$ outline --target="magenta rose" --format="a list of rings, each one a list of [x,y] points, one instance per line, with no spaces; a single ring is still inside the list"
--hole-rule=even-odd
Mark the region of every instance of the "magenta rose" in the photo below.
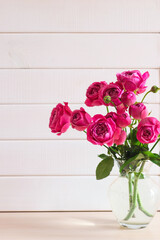
[[[146,107],[143,103],[138,103],[134,105],[131,105],[129,108],[129,114],[134,118],[138,120],[146,118],[148,115],[148,111]]]
[[[117,145],[122,145],[125,141],[127,136],[125,131],[121,129],[118,136],[114,139],[114,143]]]
[[[121,114],[125,113],[126,109],[127,111],[127,106],[122,103],[120,103],[117,107],[116,105],[117,113],[117,114]]]
[[[84,131],[88,126],[92,119],[90,115],[81,107],[80,110],[74,110],[72,113],[71,118],[70,122],[71,120],[71,124],[72,128],[74,128],[79,131]]]
[[[68,103],[66,102],[65,101],[63,106],[61,103],[57,104],[57,106],[52,110],[49,123],[49,127],[53,133],[57,133],[57,135],[61,135],[62,133],[66,132],[70,125],[70,119],[72,111],[71,110],[68,106]]]
[[[135,96],[134,92],[130,91],[126,91],[122,94],[121,99],[122,103],[125,105],[129,106],[133,105],[136,101],[136,94]]]
[[[125,89],[125,90],[130,91],[135,91],[137,95],[138,94],[142,93],[146,90],[147,86],[145,86],[147,78],[149,77],[149,72],[146,72],[142,75],[139,70],[135,70],[131,71],[125,71],[116,75],[117,76],[117,80],[122,83]]]
[[[95,106],[103,105],[102,104],[102,103],[100,99],[100,96],[99,95],[102,88],[107,85],[107,83],[103,81],[101,82],[95,82],[90,85],[87,90],[86,94],[87,100],[86,98],[85,104],[90,107]]]
[[[127,113],[122,113],[124,114],[118,115],[117,120],[116,122],[119,127],[124,128],[131,124],[131,119]]]
[[[108,114],[104,117],[106,118],[110,118],[116,123],[118,115],[116,115],[118,114],[114,112],[111,112],[107,113]]]
[[[137,138],[141,143],[145,144],[152,143],[156,141],[158,136],[160,133],[160,123],[156,118],[152,117],[148,117],[146,118],[141,120],[139,124],[137,130],[138,128],[137,134]]]
[[[114,133],[116,129],[116,125],[114,121],[110,118],[108,118],[106,119],[103,115],[97,114],[92,118],[93,122],[88,126],[87,131],[87,140],[91,142],[93,144],[98,145],[102,145],[107,144],[108,146],[112,146],[114,142]]]
[[[103,104],[108,106],[109,105],[113,106],[112,105],[114,104],[110,103],[105,103],[104,101],[104,97],[106,96],[110,96],[111,98],[111,100],[116,106],[120,104],[122,102],[118,99],[121,97],[123,90],[122,85],[117,82],[115,83],[111,83],[106,86],[105,87],[101,89],[100,94],[100,96],[102,103]]]

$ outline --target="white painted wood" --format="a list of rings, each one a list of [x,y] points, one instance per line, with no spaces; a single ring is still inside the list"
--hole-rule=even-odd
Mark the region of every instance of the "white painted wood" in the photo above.
[[[95,177],[51,177],[1,177],[0,180],[1,197],[0,198],[0,211],[49,211],[56,210],[60,211],[71,210],[110,210],[108,195],[109,186],[113,181],[116,177],[111,176],[103,180],[97,181]],[[153,178],[159,185],[159,177],[153,177]]]
[[[159,54],[160,38],[158,34],[33,34],[2,34],[0,37],[0,68],[139,68],[158,68],[160,65],[160,56]]]
[[[160,13],[160,0],[137,0],[133,1],[123,0],[84,0],[62,0],[47,1],[30,0],[26,1],[10,0],[0,1],[0,128],[0,211],[89,210],[110,210],[107,192],[109,185],[118,173],[118,168],[114,169],[111,177],[101,181],[96,181],[95,170],[99,160],[97,154],[104,152],[103,147],[95,146],[85,140],[85,134],[70,128],[66,133],[59,137],[51,133],[48,124],[52,108],[59,102],[68,101],[72,110],[79,108],[85,100],[86,89],[91,82],[104,80],[108,82],[116,80],[115,74],[129,68],[134,69],[140,68],[142,72],[149,70],[151,76],[147,84],[149,88],[153,85],[159,85],[160,50]],[[151,104],[148,109],[152,111],[152,115],[160,119],[159,104],[159,95],[150,94],[146,100]],[[90,108],[84,107],[92,115],[99,113],[106,114],[105,107]],[[154,165],[147,164],[145,169],[154,175],[160,175],[160,169]],[[159,153],[159,145],[155,151]],[[159,183],[159,178],[155,178]]]
[[[84,103],[85,99],[86,90],[92,82],[101,81],[105,81],[108,83],[116,81],[116,73],[121,72],[128,69],[46,69],[6,69],[0,69],[0,103],[21,103],[19,104],[28,103],[57,103],[63,101],[67,101],[70,103]],[[140,69],[141,72],[149,71],[150,75],[147,81],[148,91],[153,84],[159,86],[159,69]],[[159,96],[158,92],[157,94],[149,94],[146,100],[150,103],[159,103]],[[140,100],[142,98],[143,94],[140,94],[138,98],[136,98]]]
[[[45,0],[45,2],[36,0],[20,1],[21,0],[3,1],[1,0],[0,17],[0,31],[3,32],[160,32],[160,26],[159,24],[160,20],[160,4],[159,0],[137,0],[133,1],[129,0],[97,0],[80,0],[82,1],[74,0],[61,0],[55,1]]]
[[[98,155],[102,153],[108,153],[104,147],[93,145],[87,141],[79,140],[70,140],[66,141],[62,140],[58,141],[46,141],[0,141],[0,175],[20,176],[25,175],[30,176],[39,175],[48,176],[46,175],[62,176],[66,176],[70,175],[77,176],[95,176],[95,171],[98,164],[101,160]],[[145,171],[150,174],[155,175],[160,174],[160,168],[154,164],[152,165],[149,161],[149,163],[145,165]],[[116,161],[115,163],[111,175],[119,175],[118,167]],[[159,152],[159,146],[157,146],[153,152]]]
[[[71,127],[67,130],[68,131],[60,136],[52,133],[51,132],[48,126],[49,124],[49,119],[52,109],[56,105],[0,105],[0,140],[7,139],[38,139],[36,140],[43,139],[54,139],[58,140],[63,139],[86,139],[86,136],[84,132],[81,132],[71,128]],[[106,110],[105,106],[93,107],[87,107],[83,105],[79,104],[70,104],[71,110],[78,109],[83,106],[88,113],[92,116],[99,113],[104,115],[106,114]],[[159,119],[159,104],[149,104],[147,106],[148,110],[152,112],[151,116],[153,116]],[[110,109],[114,109],[113,107]]]
[[[93,177],[1,177],[0,180],[1,197],[0,198],[0,211],[34,211],[71,210],[104,210],[110,209],[107,193],[110,183],[117,177],[111,177],[102,181],[98,181]]]
[[[53,134],[49,128],[49,120],[52,109],[56,105],[0,105],[0,139],[55,139],[59,140],[60,139],[86,139],[86,133],[75,130],[70,127],[66,133],[61,136],[57,136],[56,134]],[[80,109],[81,106],[85,108],[92,116],[98,113],[106,114],[106,108],[107,107],[103,106],[92,108],[87,107],[83,105],[77,104],[71,104],[70,107],[72,110],[76,109]]]
[[[95,170],[97,165],[101,159],[97,156],[102,153],[106,153],[106,148],[99,146],[95,146],[87,141],[80,140],[56,141],[0,141],[0,175],[95,175]]]

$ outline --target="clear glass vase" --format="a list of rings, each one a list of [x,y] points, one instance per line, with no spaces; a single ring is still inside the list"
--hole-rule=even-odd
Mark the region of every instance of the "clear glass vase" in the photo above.
[[[133,172],[129,175],[125,176],[119,176],[111,185],[109,190],[109,194],[110,202],[112,210],[118,221],[120,225],[133,229],[137,229],[146,227],[150,222],[154,216],[160,204],[160,188],[158,184],[149,176],[143,176],[145,178],[136,180],[136,176]]]

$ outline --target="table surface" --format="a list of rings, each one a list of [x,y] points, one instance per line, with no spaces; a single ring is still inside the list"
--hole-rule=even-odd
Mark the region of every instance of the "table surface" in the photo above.
[[[139,240],[158,240],[160,237],[160,212],[157,213],[155,217],[147,228],[142,229],[138,230],[130,230],[119,226],[114,217],[112,212],[24,212],[15,213],[0,213],[0,239],[5,240],[43,240],[41,239],[48,240],[73,240],[85,239],[100,240],[112,240],[116,239],[121,240],[130,240],[134,239]]]

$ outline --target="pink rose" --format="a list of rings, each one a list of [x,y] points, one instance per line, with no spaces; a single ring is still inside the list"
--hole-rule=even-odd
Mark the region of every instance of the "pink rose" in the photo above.
[[[125,131],[121,129],[120,134],[119,132],[118,138],[117,136],[114,140],[114,143],[117,145],[122,145],[125,141],[127,136]]]
[[[103,104],[108,106],[109,105],[113,106],[112,105],[114,104],[110,103],[109,104],[104,102],[104,97],[106,96],[110,96],[111,98],[111,100],[116,106],[120,104],[122,102],[118,99],[121,97],[123,90],[121,84],[120,85],[117,81],[116,83],[111,83],[106,86],[105,87],[101,89],[100,94],[100,96],[102,103]]]
[[[72,113],[71,118],[70,122],[71,120],[71,124],[72,128],[74,128],[79,131],[84,131],[88,126],[92,119],[90,115],[81,107],[80,110],[74,110]]]
[[[105,116],[106,120],[108,118],[110,118],[116,123],[118,115],[116,115],[118,114],[114,112],[110,112],[106,114],[108,115]]]
[[[93,144],[98,145],[102,145],[107,144],[108,146],[112,146],[114,142],[114,138],[113,138],[115,130],[116,130],[116,125],[114,121],[110,118],[107,118],[107,119],[102,115],[98,114],[94,116],[92,120],[94,121],[88,126],[87,131],[87,140],[91,142]]]
[[[118,121],[116,121],[118,126],[122,128],[124,128],[131,124],[131,119],[127,113],[122,113],[124,114],[118,115],[117,120]]]
[[[103,81],[101,82],[95,82],[90,85],[87,90],[86,94],[87,100],[86,98],[85,104],[90,107],[95,106],[103,105],[102,104],[102,102],[101,102],[99,94],[101,89],[105,86],[107,85],[107,83]]]
[[[122,103],[125,105],[129,106],[133,105],[136,101],[136,94],[135,96],[134,92],[130,91],[126,91],[122,94],[121,99]]]
[[[131,105],[129,108],[129,114],[134,118],[138,120],[146,118],[148,115],[148,111],[146,107],[143,103],[138,103],[134,105]]]
[[[160,123],[156,118],[152,117],[148,117],[146,118],[141,120],[138,126],[137,137],[138,141],[139,141],[144,144],[152,143],[156,141],[158,136],[160,133]]]
[[[127,108],[123,103],[120,103],[117,107],[116,105],[117,113],[117,114],[121,114],[125,113],[125,112]]]
[[[136,91],[136,95],[137,94],[143,93],[146,89],[147,87],[145,85],[146,81],[149,76],[149,72],[146,72],[142,75],[139,70],[134,70],[132,71],[125,71],[116,75],[117,76],[117,80],[123,84],[124,88],[128,91]]]
[[[61,103],[57,104],[57,106],[52,110],[49,123],[49,127],[53,133],[57,133],[57,135],[61,135],[62,133],[66,132],[70,125],[70,117],[72,112],[70,108],[68,107],[68,103],[66,102],[65,101],[63,106]]]

